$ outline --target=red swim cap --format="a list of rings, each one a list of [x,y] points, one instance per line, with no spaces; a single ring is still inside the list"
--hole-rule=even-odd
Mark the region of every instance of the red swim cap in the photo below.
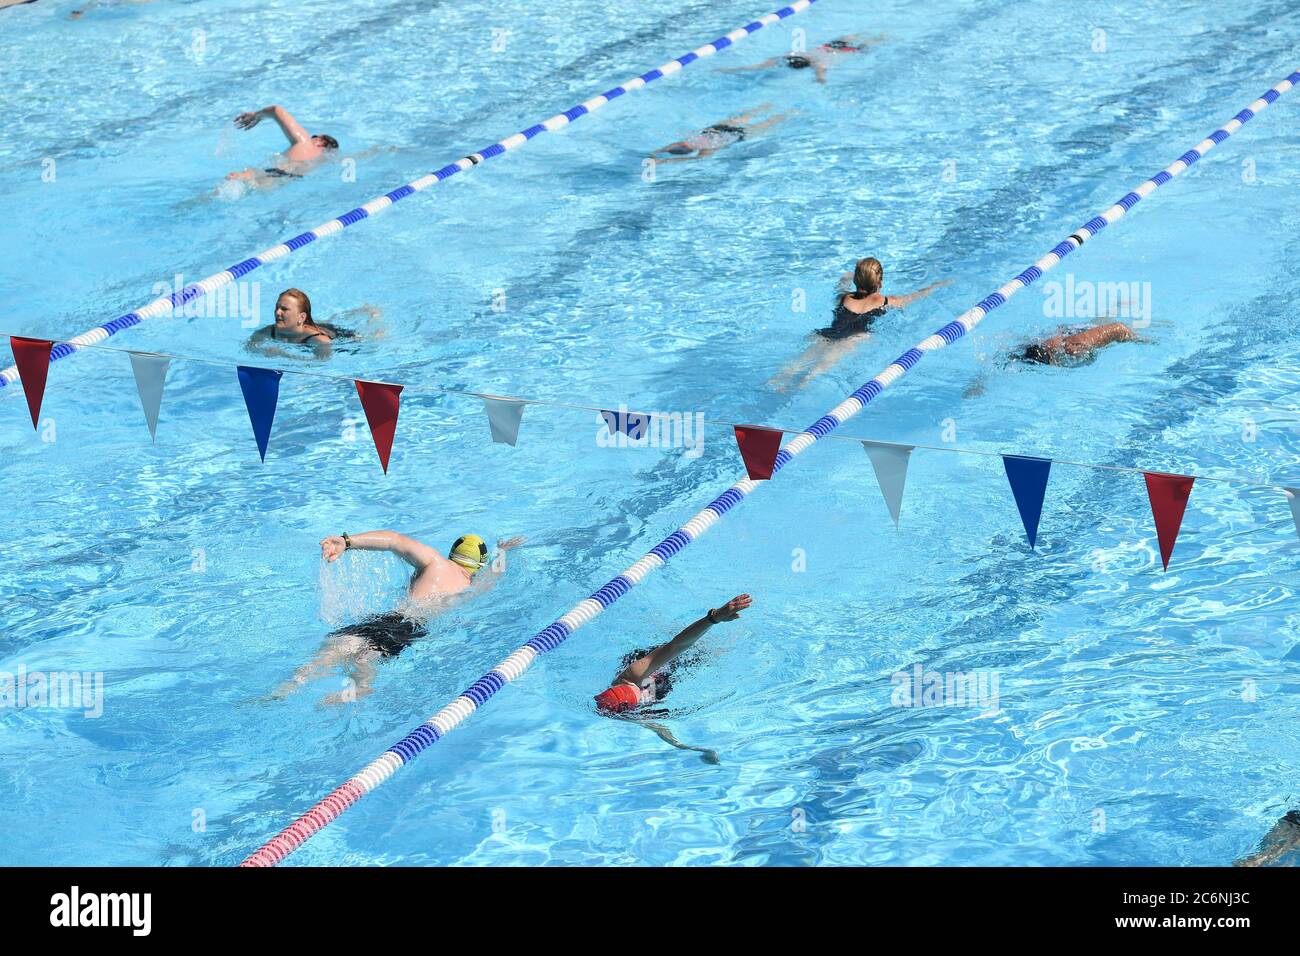
[[[617,713],[634,708],[640,703],[640,693],[638,689],[630,684],[623,683],[611,687],[594,698],[599,709],[606,712]]]

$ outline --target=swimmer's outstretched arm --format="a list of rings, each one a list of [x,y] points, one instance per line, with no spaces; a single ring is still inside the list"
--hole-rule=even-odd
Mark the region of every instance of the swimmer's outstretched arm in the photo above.
[[[717,149],[702,149],[692,156],[671,156],[667,158],[655,160],[656,164],[663,164],[677,162],[691,161],[706,158],[717,152]]]
[[[917,300],[924,298],[929,295],[936,289],[951,283],[952,279],[945,279],[931,284],[914,292],[902,295],[888,295],[888,303],[890,307],[902,308]]]
[[[1056,347],[1063,348],[1070,356],[1077,356],[1116,342],[1138,340],[1137,334],[1125,324],[1117,322],[1099,326],[1071,335],[1059,337],[1059,343]]]
[[[485,568],[475,575],[474,583],[475,587],[480,593],[493,587],[505,573],[507,566],[505,556],[506,552],[523,544],[527,539],[523,536],[515,536],[509,539],[499,539],[497,547],[498,553],[490,563]]]
[[[342,536],[329,536],[321,541],[322,558],[328,562],[334,562],[346,549],[384,551],[393,553],[418,570],[423,570],[441,556],[434,549],[416,540],[392,531],[380,530],[350,535],[346,539]]]
[[[649,654],[634,661],[616,679],[615,683],[626,681],[638,685],[649,675],[665,666],[692,646],[715,623],[735,620],[741,611],[751,606],[751,598],[747,593],[735,597],[718,609],[713,610],[684,629],[669,642],[658,647]]]
[[[234,123],[242,129],[250,129],[258,124],[264,116],[270,116],[274,119],[288,139],[291,145],[310,141],[310,135],[296,120],[288,111],[277,105],[271,105],[257,111],[244,113],[235,118]]]

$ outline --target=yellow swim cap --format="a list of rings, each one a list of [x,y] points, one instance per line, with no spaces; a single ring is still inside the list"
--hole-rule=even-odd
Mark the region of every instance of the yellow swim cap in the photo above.
[[[454,543],[449,556],[451,561],[473,572],[482,568],[487,562],[488,549],[483,539],[476,535],[470,534],[459,537]]]

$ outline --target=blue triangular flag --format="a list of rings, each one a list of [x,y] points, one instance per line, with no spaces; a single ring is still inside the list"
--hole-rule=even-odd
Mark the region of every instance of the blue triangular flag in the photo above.
[[[271,428],[278,399],[278,387],[283,372],[275,370],[244,366],[237,366],[237,373],[261,458],[264,463]]]
[[[623,431],[630,439],[639,440],[646,434],[650,418],[649,414],[632,412],[622,409],[617,412],[602,409],[601,413],[612,435]]]
[[[1004,466],[1031,548],[1035,547],[1038,527],[1052,460],[1024,456],[1002,455]]]

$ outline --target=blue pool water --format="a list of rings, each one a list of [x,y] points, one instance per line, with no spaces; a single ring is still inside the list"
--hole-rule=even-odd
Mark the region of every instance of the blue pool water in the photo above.
[[[801,428],[1292,71],[1297,13],[1287,0],[1157,5],[823,0],[807,13],[257,273],[263,324],[281,287],[307,288],[322,319],[366,303],[383,310],[384,334],[319,366],[279,365],[408,384],[389,475],[381,474],[350,384],[287,374],[266,464],[259,463],[233,371],[248,334],[237,317],[152,320],[108,344],[191,357],[172,366],[156,444],[150,445],[124,354],[90,350],[52,366],[39,434],[17,388],[0,391],[6,541],[0,566],[0,671],[103,671],[103,716],[32,708],[0,712],[0,864],[234,864],[730,485],[741,469],[728,431],[710,426],[702,453],[598,447],[594,413],[531,407],[517,448],[493,444],[476,401],[414,390],[436,386]],[[916,452],[899,530],[892,528],[865,455],[853,443],[823,442],[449,736],[289,858],[292,864],[1224,864],[1247,852],[1296,797],[1300,542],[1278,492],[1198,481],[1169,573],[1162,573],[1143,482],[1137,475],[1054,468],[1036,554],[1028,549],[998,459]],[[0,332],[66,338],[154,299],[155,283],[198,279],[769,12],[753,0],[666,0],[662,3],[172,2],[94,8],[74,22],[68,0],[2,10],[4,255],[0,257]],[[1039,286],[1024,292],[954,347],[932,355],[842,430],[849,435],[1300,485],[1300,339],[1291,315],[1300,284],[1285,255],[1300,222],[1293,151],[1300,102],[1287,96],[1048,277],[1059,281],[1150,283],[1151,343],[1113,348],[1082,369],[1007,367],[999,358],[1018,340],[1056,328]],[[327,533],[394,527],[443,548],[462,532],[529,538],[496,592],[439,620],[434,635],[380,668],[375,693],[353,708],[318,707],[337,674],[280,703],[260,699],[316,651],[328,629],[396,599],[403,578],[395,560],[368,554],[322,572],[316,544]],[[624,651],[658,641],[742,590],[755,606],[702,641],[703,663],[678,681],[669,728],[684,742],[718,751],[718,767],[592,710]],[[887,293],[951,276],[951,287],[882,323],[878,336],[801,394],[781,395],[763,385],[828,318],[834,282],[862,254],[884,261]],[[355,156],[355,182],[332,168],[266,193],[211,199],[227,170],[270,164],[275,129],[236,132],[231,116],[279,102]],[[800,112],[769,135],[643,179],[647,151],[764,102]],[[814,44],[852,31],[884,32],[888,40],[815,84],[808,72],[720,73],[786,51],[797,28]],[[1001,708],[892,706],[893,673],[996,672]]]

